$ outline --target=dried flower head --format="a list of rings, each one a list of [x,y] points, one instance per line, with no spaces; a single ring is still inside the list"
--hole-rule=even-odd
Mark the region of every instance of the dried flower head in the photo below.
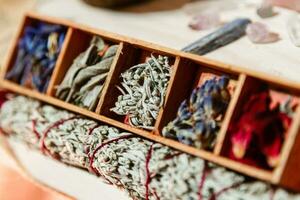
[[[229,133],[231,137],[231,141],[232,145],[231,150],[230,157],[234,159],[249,163],[253,165],[264,167],[275,167],[278,165],[280,156],[281,148],[285,138],[285,134],[291,123],[291,113],[287,113],[281,112],[278,105],[274,108],[270,108],[271,100],[268,88],[263,91],[251,95],[249,99],[244,105],[238,119],[231,123],[229,127]],[[283,107],[289,107],[287,102]],[[285,110],[290,112],[290,108]]]
[[[215,77],[211,79],[206,81],[201,87],[194,89],[188,101],[187,100],[183,101],[178,110],[176,119],[169,123],[163,130],[163,135],[166,137],[175,139],[185,144],[197,147],[197,148],[210,149],[214,146],[217,133],[219,130],[221,121],[229,103],[231,97],[228,88],[229,81],[229,77],[223,76],[218,79]]]

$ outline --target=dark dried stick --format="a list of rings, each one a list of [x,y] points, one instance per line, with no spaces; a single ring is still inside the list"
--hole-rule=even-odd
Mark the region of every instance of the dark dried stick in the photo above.
[[[188,45],[182,49],[182,51],[200,55],[203,55],[215,50],[228,44],[235,41],[245,35],[245,30],[247,26],[247,25],[252,22],[248,19],[246,18],[239,18],[225,25],[219,29],[212,33]]]

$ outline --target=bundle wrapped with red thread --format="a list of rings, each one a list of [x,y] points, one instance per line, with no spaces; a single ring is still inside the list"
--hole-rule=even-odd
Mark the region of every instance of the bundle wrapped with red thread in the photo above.
[[[63,163],[78,167],[98,176],[107,182],[125,190],[133,199],[166,200],[180,199],[187,200],[206,199],[210,200],[225,199],[272,199],[276,200],[283,199],[298,199],[299,195],[288,192],[279,188],[275,188],[264,182],[253,180],[211,163],[207,162],[202,159],[170,148],[161,144],[152,142],[130,133],[126,133],[113,127],[107,126],[63,110],[58,109],[35,100],[21,96],[15,97],[11,96],[3,105],[0,111],[0,124],[10,140],[30,145],[34,149]]]

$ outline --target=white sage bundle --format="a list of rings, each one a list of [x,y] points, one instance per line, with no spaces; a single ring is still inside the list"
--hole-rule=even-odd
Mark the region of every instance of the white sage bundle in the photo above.
[[[160,109],[163,105],[167,87],[170,78],[171,70],[168,57],[158,56],[158,58],[152,55],[151,58],[148,58],[145,63],[139,64],[132,67],[123,73],[121,75],[122,82],[121,83],[121,87],[117,87],[122,94],[119,96],[114,108],[110,109],[114,112],[119,115],[124,115],[128,117],[128,123],[132,126],[152,130]]]
[[[117,129],[53,107],[48,105],[44,105],[38,101],[22,96],[17,96],[9,99],[2,106],[0,113],[0,125],[3,131],[11,138],[30,145],[33,149],[40,150],[45,154],[65,163],[84,169],[99,176],[109,183],[123,188],[133,199],[168,200],[175,200],[180,199],[187,200],[206,199],[210,200],[217,199],[225,200],[232,199],[256,200],[272,199],[276,200],[287,199],[299,199],[300,195],[290,193],[282,189],[273,187],[261,181],[253,180],[185,153],[179,152],[161,144],[152,142],[129,133],[123,132]]]

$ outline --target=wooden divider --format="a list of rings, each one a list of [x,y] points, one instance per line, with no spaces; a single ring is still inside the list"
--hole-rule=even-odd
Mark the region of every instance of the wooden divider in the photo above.
[[[287,137],[283,147],[282,149],[281,156],[280,164],[274,171],[274,175],[272,178],[272,182],[279,183],[290,189],[295,190],[295,188],[299,188],[300,188],[300,174],[299,176],[300,162],[299,156],[300,148],[300,106],[298,106],[298,108],[295,114],[293,122],[288,133],[288,137]],[[298,189],[296,190],[299,191]]]
[[[221,128],[219,132],[216,140],[216,144],[214,148],[214,154],[219,155],[220,155],[222,149],[225,143],[225,139],[227,132],[228,127],[233,115],[234,111],[237,106],[238,101],[240,98],[241,93],[246,79],[246,75],[244,74],[240,74],[239,78],[236,84],[235,90],[233,94],[229,105],[228,106],[226,113],[222,122]]]
[[[135,62],[136,59],[140,57],[140,52],[127,43],[123,43],[121,53],[120,51],[119,56],[118,58],[114,64],[113,69],[108,76],[108,78],[107,83],[102,91],[103,95],[99,102],[98,107],[99,108],[95,111],[101,115],[111,118],[117,121],[122,121],[124,120],[124,116],[120,116],[109,110],[114,107],[114,104],[117,100],[119,94],[120,94],[118,89],[116,87],[120,82],[120,74],[125,70],[132,66],[130,65]]]
[[[9,51],[8,54],[6,61],[4,65],[1,69],[1,78],[5,80],[5,76],[9,70],[13,67],[17,54],[18,45],[20,39],[24,33],[26,26],[35,24],[42,21],[46,22],[49,24],[56,24],[63,25],[58,21],[54,22],[51,20],[45,20],[42,18],[37,18],[29,16],[25,16],[22,21],[16,34],[13,41]],[[73,29],[66,26],[65,26],[67,30],[66,29],[66,34],[65,39],[63,43],[60,55],[58,57],[57,61],[55,65],[55,70],[53,71],[57,70],[58,66],[63,61],[64,55],[63,55],[67,48],[72,35]],[[46,92],[48,95],[49,91],[49,85],[51,89],[52,87],[53,82],[54,81],[50,80],[47,92]]]
[[[193,71],[188,71],[190,72],[186,73],[181,70],[183,66],[180,57],[176,57],[174,64],[172,67],[171,77],[170,78],[168,87],[166,93],[163,106],[160,110],[154,126],[154,134],[159,135],[160,135],[162,128],[163,124],[165,124],[172,119],[165,116],[171,116],[167,113],[174,113],[174,111],[178,109],[177,104],[172,102],[177,101],[179,104],[179,101],[181,101],[180,95],[175,95],[174,97],[174,85],[175,85],[179,86],[176,88],[177,92],[183,92],[183,93],[188,91],[188,88],[184,87],[189,83]],[[181,79],[180,83],[182,84],[176,84],[180,81],[178,81],[179,76],[181,76]]]
[[[69,28],[66,34],[63,46],[62,47],[59,55],[57,59],[55,67],[52,73],[52,75],[47,89],[46,94],[53,97],[56,90],[55,88],[56,86],[63,78],[67,69],[67,67],[66,63],[71,61],[70,60],[69,57],[70,57],[68,53],[70,52],[74,52],[75,51],[72,47],[72,41],[75,35],[74,29],[73,28]],[[79,41],[79,47],[77,48],[80,48],[80,43]]]
[[[174,80],[170,81],[171,88],[169,93],[166,99],[166,104],[162,110],[158,118],[156,126],[156,132],[158,133],[162,132],[163,127],[165,127],[168,123],[176,118],[178,108],[184,100],[188,100],[193,90],[197,87],[199,87],[207,80],[214,77],[219,77],[223,75],[227,75],[230,79],[230,87],[234,88],[236,87],[238,74],[234,73],[230,73],[221,70],[217,70],[190,60],[188,59],[181,59],[181,60],[174,76]],[[239,92],[235,92],[235,89],[231,92],[233,96],[239,95]]]
[[[96,112],[102,115],[113,119],[120,122],[124,122],[125,116],[121,116],[114,113],[110,109],[114,107],[118,97],[122,93],[118,90],[117,86],[121,87],[121,74],[133,66],[138,64],[143,63],[152,55],[157,56],[158,54],[155,50],[149,50],[149,48],[141,48],[137,46],[126,43],[124,43],[123,47],[122,52],[116,62],[112,72],[109,76],[109,79],[107,84],[103,91],[103,98],[100,99],[97,111]],[[170,82],[172,82],[174,74],[173,72],[176,71],[177,66],[179,61],[179,57],[177,57],[164,53],[164,54],[159,51],[159,55],[165,55],[169,57],[170,64],[172,67],[172,74]],[[166,93],[168,94],[169,89]]]
[[[236,119],[242,106],[251,92],[250,91],[262,80],[272,85],[274,84],[283,88],[287,87],[298,94],[300,90],[300,84],[296,84],[291,82],[267,75],[262,75],[258,73],[241,68],[209,60],[202,57],[181,52],[138,40],[115,34],[82,26],[68,21],[41,16],[34,13],[29,13],[23,22],[10,51],[9,52],[7,62],[2,70],[0,84],[2,87],[17,93],[37,99],[50,104],[107,124],[141,136],[153,141],[158,142],[179,150],[215,163],[244,174],[253,177],[276,184],[282,184],[296,190],[300,190],[300,185],[295,183],[290,184],[289,180],[284,176],[291,175],[285,169],[294,170],[298,163],[289,165],[295,157],[290,155],[291,151],[294,155],[300,152],[294,145],[299,145],[300,107],[298,110],[291,128],[288,139],[283,149],[283,155],[289,158],[288,160],[283,160],[278,170],[266,170],[257,168],[226,158],[226,150],[230,143],[227,131],[229,125],[231,121]],[[225,74],[229,75],[234,86],[232,97],[223,121],[217,140],[215,149],[211,152],[195,148],[161,136],[161,132],[164,126],[176,116],[177,109],[182,101],[188,98],[192,90],[201,83],[201,76],[203,72],[212,74],[218,76]],[[164,105],[160,111],[153,131],[150,131],[132,127],[124,123],[124,117],[118,116],[109,110],[114,106],[119,93],[116,86],[120,84],[120,74],[134,65],[143,62],[151,54],[167,55],[171,60],[173,70],[167,91]],[[40,20],[51,23],[56,23],[61,24],[69,28],[64,45],[60,54],[47,91],[47,95],[21,86],[11,81],[5,79],[5,75],[15,59],[17,44],[26,23],[33,19]],[[113,43],[120,44],[115,59],[109,72],[95,113],[74,105],[55,98],[56,86],[60,84],[73,61],[76,56],[86,48],[92,35],[98,35]]]
[[[24,17],[21,22],[17,31],[14,37],[10,47],[7,54],[5,62],[3,66],[1,66],[1,79],[5,79],[5,76],[6,74],[10,69],[13,65],[16,57],[17,52],[17,48],[19,40],[21,37],[23,33],[24,28],[28,25],[28,17]]]
[[[96,110],[96,113],[100,114],[100,112],[102,109],[104,105],[104,102],[106,102],[106,99],[111,99],[111,97],[107,97],[107,94],[111,94],[110,86],[112,81],[114,81],[115,77],[114,75],[116,74],[117,68],[122,60],[124,53],[122,52],[126,52],[126,46],[123,42],[119,42],[119,47],[117,51],[113,62],[108,73],[105,83],[102,90],[101,96],[98,103]],[[124,59],[123,60],[124,62]]]

